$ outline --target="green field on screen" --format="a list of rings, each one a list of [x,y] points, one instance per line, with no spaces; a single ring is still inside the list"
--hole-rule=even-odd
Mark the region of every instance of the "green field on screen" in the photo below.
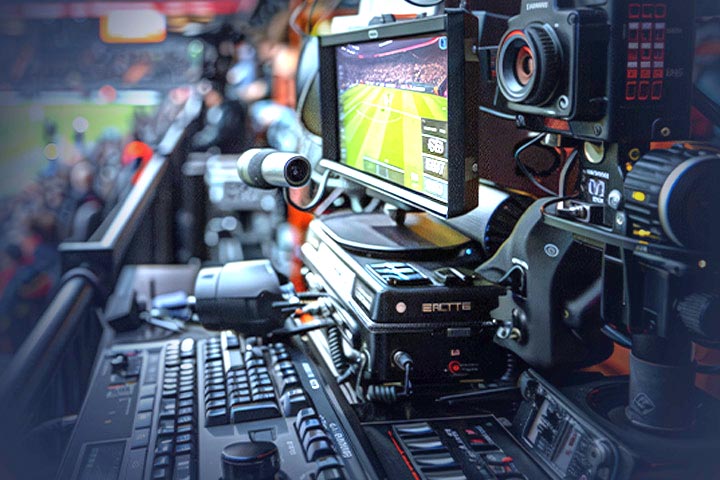
[[[447,98],[438,95],[391,88],[359,84],[350,88],[342,94],[340,100],[345,110],[343,119],[345,159],[347,165],[388,179],[417,191],[423,191],[423,169],[421,123],[422,118],[447,122]],[[374,164],[375,168],[368,168]]]

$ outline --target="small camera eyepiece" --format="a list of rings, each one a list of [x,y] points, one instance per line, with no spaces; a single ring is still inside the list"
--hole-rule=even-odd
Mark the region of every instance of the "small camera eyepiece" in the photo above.
[[[293,187],[303,186],[308,182],[310,175],[310,164],[306,158],[299,156],[295,156],[288,161],[285,165],[285,178],[288,184]]]
[[[301,187],[309,182],[311,175],[311,166],[307,158],[295,153],[283,152],[268,148],[264,149],[255,148],[242,153],[237,162],[237,169],[241,180],[252,187],[267,189],[278,187]]]

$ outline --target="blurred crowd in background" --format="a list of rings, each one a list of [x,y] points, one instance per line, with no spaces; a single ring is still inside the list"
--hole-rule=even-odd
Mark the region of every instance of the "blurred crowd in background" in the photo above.
[[[97,19],[66,19],[0,22],[0,60],[6,67],[0,73],[0,140],[6,140],[0,158],[0,355],[14,352],[35,324],[61,282],[60,242],[87,241],[140,178],[140,174],[171,122],[191,94],[203,98],[200,127],[190,140],[191,151],[217,153],[238,153],[265,142],[264,135],[270,120],[260,115],[249,118],[253,105],[274,104],[289,108],[294,100],[293,79],[296,53],[288,53],[288,18],[290,14],[287,2],[263,2],[239,25],[232,16],[199,23],[195,31],[169,35],[162,43],[131,45],[105,43],[99,38]],[[125,105],[125,110],[112,110],[116,105]],[[17,142],[28,135],[25,145]],[[145,95],[138,104],[138,93]]]

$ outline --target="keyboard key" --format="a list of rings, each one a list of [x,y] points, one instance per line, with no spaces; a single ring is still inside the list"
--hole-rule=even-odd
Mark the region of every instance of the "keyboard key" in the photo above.
[[[170,465],[170,457],[167,455],[162,455],[156,457],[153,463],[154,468],[155,467],[166,467]]]
[[[277,405],[273,402],[257,402],[259,403],[254,403],[238,405],[231,408],[231,416],[233,423],[238,423],[257,420],[279,417],[281,415]]]
[[[176,455],[186,454],[191,453],[192,449],[192,444],[190,443],[181,443],[176,446],[176,447],[175,451]]]
[[[181,456],[176,457],[172,479],[175,480],[192,480],[195,478],[190,454],[180,455]]]
[[[148,452],[146,448],[131,450],[128,456],[127,467],[125,475],[125,480],[142,480],[144,471],[146,453]]]
[[[146,427],[150,427],[152,423],[152,411],[142,412],[136,415],[135,423],[135,427],[138,428]]]
[[[334,453],[333,449],[329,442],[325,440],[320,440],[309,444],[307,452],[307,457],[309,461],[314,461],[322,457],[330,455]]]
[[[145,412],[152,411],[154,402],[154,398],[152,397],[147,397],[145,398],[141,398],[138,403],[138,406],[137,411],[140,412]]]
[[[228,416],[226,408],[214,408],[206,411],[206,426],[224,425],[228,423]]]
[[[134,431],[131,440],[131,448],[138,448],[147,447],[149,440],[150,428],[139,428]]]
[[[168,469],[164,467],[157,467],[159,468],[154,468],[152,474],[152,480],[165,480],[169,479],[169,477],[170,473]]]

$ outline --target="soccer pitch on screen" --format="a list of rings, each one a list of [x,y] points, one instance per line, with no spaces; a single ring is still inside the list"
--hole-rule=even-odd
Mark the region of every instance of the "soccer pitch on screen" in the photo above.
[[[386,87],[358,84],[341,93],[340,101],[343,106],[342,119],[343,134],[341,136],[345,163],[350,166],[385,178],[416,191],[423,191],[423,171],[421,118],[447,122],[447,98],[432,94]],[[369,168],[371,163],[376,163],[375,168]]]

